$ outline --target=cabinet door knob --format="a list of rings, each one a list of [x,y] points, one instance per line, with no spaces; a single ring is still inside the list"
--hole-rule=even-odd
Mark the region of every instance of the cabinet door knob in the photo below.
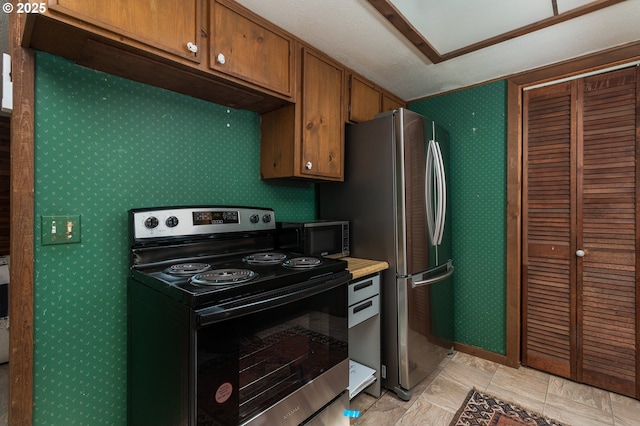
[[[225,54],[219,53],[216,58],[216,62],[220,64],[225,64],[226,60],[226,59],[224,55]]]
[[[584,250],[583,250],[580,249],[576,251],[576,256],[580,257],[584,257],[586,253]]]
[[[307,162],[305,166],[307,170],[311,170],[312,168],[312,162],[308,161],[310,162]]]
[[[187,48],[190,52],[195,53],[199,52],[198,51],[198,47],[194,43],[190,42],[187,43]]]

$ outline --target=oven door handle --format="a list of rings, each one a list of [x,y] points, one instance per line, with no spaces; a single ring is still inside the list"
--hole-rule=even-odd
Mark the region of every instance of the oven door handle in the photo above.
[[[307,298],[349,283],[351,279],[351,273],[344,271],[333,275],[331,278],[324,277],[309,281],[251,296],[219,305],[209,307],[196,311],[196,318],[198,326],[202,327],[254,313],[275,308]],[[345,302],[345,313],[346,311],[346,300]]]

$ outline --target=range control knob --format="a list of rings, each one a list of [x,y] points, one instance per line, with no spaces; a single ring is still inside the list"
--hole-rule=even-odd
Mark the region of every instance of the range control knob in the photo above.
[[[145,227],[149,229],[152,229],[157,227],[159,223],[158,219],[156,217],[152,216],[145,219],[144,224]]]
[[[254,223],[258,223],[260,219],[258,214],[254,214],[250,216],[250,222],[256,224]]]
[[[271,215],[269,214],[264,214],[262,218],[262,219],[264,223],[268,223],[271,222]]]
[[[172,228],[177,226],[179,222],[178,218],[175,216],[171,216],[166,219],[165,223],[167,227]]]

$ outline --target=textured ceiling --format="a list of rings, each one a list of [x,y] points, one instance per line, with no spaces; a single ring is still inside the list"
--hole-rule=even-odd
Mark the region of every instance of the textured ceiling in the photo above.
[[[640,40],[640,0],[610,1],[564,0],[323,0],[236,0],[241,4],[303,40],[407,101],[465,87]],[[421,47],[376,9],[380,6],[393,8],[398,18],[436,53],[430,60]],[[570,13],[588,8],[588,14]]]

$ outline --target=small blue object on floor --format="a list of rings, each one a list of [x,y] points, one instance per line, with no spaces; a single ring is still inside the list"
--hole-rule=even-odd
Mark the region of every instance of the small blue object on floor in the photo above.
[[[360,411],[352,410],[344,410],[344,416],[354,418],[359,418],[361,414]]]

